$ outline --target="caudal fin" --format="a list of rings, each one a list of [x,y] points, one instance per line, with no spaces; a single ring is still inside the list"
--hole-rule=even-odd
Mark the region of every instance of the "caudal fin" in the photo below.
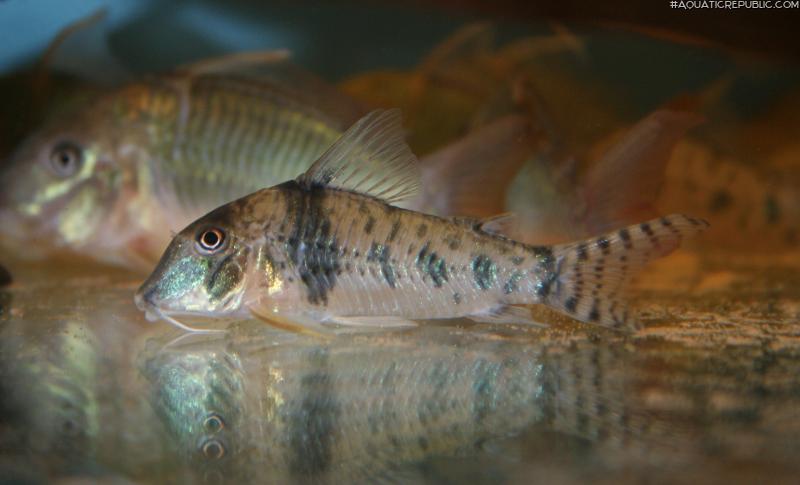
[[[679,246],[683,239],[695,235],[710,226],[706,221],[676,214],[631,226],[585,241],[555,246],[553,250],[556,261],[554,286],[543,302],[562,311],[579,320],[614,328],[630,328],[636,326],[623,299],[623,293],[630,278],[652,260],[670,253]]]

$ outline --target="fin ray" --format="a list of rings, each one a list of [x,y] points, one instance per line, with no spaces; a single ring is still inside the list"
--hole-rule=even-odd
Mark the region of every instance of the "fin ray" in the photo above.
[[[298,182],[308,187],[316,185],[321,185],[370,195],[391,204],[416,196],[419,190],[420,178],[418,162],[405,141],[402,129],[400,111],[395,109],[386,111],[376,110],[363,117],[344,133],[306,172],[298,178]]]
[[[623,298],[629,279],[652,260],[665,255],[676,249],[684,238],[696,234],[709,227],[708,222],[676,214],[627,227],[586,241],[555,246],[552,253],[556,256],[555,278],[544,297],[545,303],[581,321],[618,329],[635,327]]]
[[[313,337],[327,339],[332,338],[332,333],[327,329],[318,321],[298,315],[288,315],[271,312],[258,303],[248,305],[248,309],[253,317],[276,328],[298,334],[308,335]]]
[[[255,66],[284,62],[290,58],[290,51],[286,49],[280,49],[276,50],[271,50],[244,52],[223,55],[215,57],[207,58],[180,66],[175,71],[190,76],[195,76],[212,73],[222,73]]]

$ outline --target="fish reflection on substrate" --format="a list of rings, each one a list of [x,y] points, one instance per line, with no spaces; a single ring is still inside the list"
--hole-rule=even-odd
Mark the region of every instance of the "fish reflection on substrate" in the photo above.
[[[469,450],[487,438],[506,435],[542,418],[543,372],[539,348],[465,336],[449,336],[447,331],[430,329],[425,332],[387,336],[343,336],[328,342],[293,335],[294,342],[272,345],[272,329],[261,329],[250,337],[208,337],[193,344],[169,346],[144,359],[142,367],[151,384],[151,401],[189,460],[208,477],[281,483],[293,480],[333,481],[379,479],[400,465],[417,462],[431,455]]]
[[[607,365],[617,357],[609,347],[568,352],[521,339],[517,341],[478,333],[460,333],[452,328],[428,327],[402,333],[341,336],[327,341],[292,334],[293,342],[273,343],[274,330],[262,327],[248,334],[237,329],[224,337],[193,335],[191,343],[168,345],[142,358],[142,368],[152,387],[149,398],[187,460],[206,480],[308,482],[369,481],[425,472],[415,466],[434,456],[463,456],[475,453],[487,442],[511,436],[537,423],[594,440],[621,443],[643,420],[624,409],[622,375],[589,368]]]
[[[169,466],[160,427],[146,403],[139,399],[134,369],[120,352],[119,343],[125,336],[119,325],[111,332],[101,332],[108,321],[100,320],[97,324],[74,320],[12,319],[0,321],[0,456],[17,458],[8,461],[9,465],[0,464],[0,477],[9,475],[32,483],[45,482],[55,477],[79,476],[106,477],[122,472],[138,477],[144,472],[155,478]]]

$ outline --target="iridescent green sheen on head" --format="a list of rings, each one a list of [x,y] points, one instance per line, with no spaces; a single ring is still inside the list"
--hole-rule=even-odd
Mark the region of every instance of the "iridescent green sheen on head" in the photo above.
[[[202,219],[187,228],[175,237],[165,252],[155,270],[137,292],[136,301],[139,308],[153,313],[196,314],[213,314],[234,313],[240,309],[245,287],[250,248],[234,235],[232,230],[219,224],[212,225]]]
[[[207,259],[196,256],[187,256],[179,259],[169,266],[167,270],[158,283],[159,290],[159,297],[165,299],[179,298],[202,283],[208,273],[209,263]]]

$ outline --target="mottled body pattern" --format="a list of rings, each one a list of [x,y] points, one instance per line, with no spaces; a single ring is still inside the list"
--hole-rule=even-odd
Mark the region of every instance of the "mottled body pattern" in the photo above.
[[[294,181],[250,195],[213,212],[204,224],[220,224],[250,243],[253,257],[247,266],[260,269],[249,273],[245,302],[255,302],[272,313],[320,319],[354,316],[395,316],[410,319],[451,318],[468,315],[490,315],[508,305],[546,303],[581,320],[618,326],[627,322],[627,310],[619,300],[626,277],[649,260],[676,247],[683,234],[706,227],[704,222],[680,216],[659,219],[574,245],[532,246],[482,231],[479,227],[461,220],[450,220],[393,207],[368,196],[322,187],[305,188]],[[460,241],[457,249],[450,248],[454,236]]]
[[[415,195],[419,181],[416,160],[403,140],[398,113],[376,111],[354,124],[301,178],[259,191],[218,208],[185,229],[173,242],[155,271],[138,292],[136,304],[149,313],[255,314],[266,321],[289,320],[300,326],[322,322],[354,323],[353,317],[393,317],[408,320],[466,317],[486,321],[528,321],[511,306],[544,303],[582,320],[617,327],[629,320],[620,296],[627,278],[650,260],[674,250],[684,236],[705,229],[707,223],[680,215],[667,216],[578,243],[553,246],[532,246],[498,235],[495,229],[503,225],[503,217],[481,221],[465,218],[443,218],[397,207],[389,204]],[[234,280],[224,297],[211,294],[216,274],[233,258],[237,260]],[[208,268],[210,273],[199,272],[197,281],[187,285],[174,270],[184,262]]]
[[[282,313],[293,312],[298,307],[322,315],[350,316],[361,315],[402,316],[408,318],[445,318],[485,311],[488,307],[528,302],[535,293],[537,283],[549,277],[553,270],[553,256],[549,248],[526,246],[507,239],[478,231],[466,224],[397,208],[367,196],[321,187],[305,188],[294,182],[260,192],[228,206],[227,222],[237,221],[233,231],[265,249],[261,252],[267,260],[260,265],[276,268],[282,291],[269,291],[272,277],[263,280],[251,298],[258,298],[269,292],[268,304],[272,310]],[[461,242],[458,249],[452,249],[449,240],[455,234]],[[511,280],[515,289],[507,294],[503,287]],[[526,262],[516,266],[511,258],[525,258]],[[460,294],[459,303],[453,306],[453,298]],[[420,227],[428,227],[421,238]],[[519,278],[520,270],[524,271],[526,278]]]

